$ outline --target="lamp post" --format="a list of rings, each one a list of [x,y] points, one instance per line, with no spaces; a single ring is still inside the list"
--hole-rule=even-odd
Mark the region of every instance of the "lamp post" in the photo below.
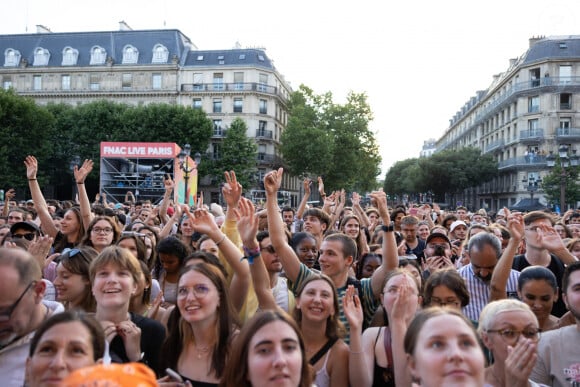
[[[80,161],[80,156],[76,155],[70,160],[69,165],[69,166],[72,176],[73,183],[72,186],[72,197],[73,201],[75,200],[77,187],[76,188],[76,183],[74,173],[74,168],[80,164],[81,160]]]
[[[560,209],[561,213],[565,212],[566,208],[566,181],[567,176],[566,169],[570,166],[578,166],[579,158],[576,154],[576,150],[573,150],[573,155],[569,157],[570,146],[562,144],[558,149],[559,162],[561,167],[560,180]],[[546,159],[548,167],[555,167],[555,158],[551,151],[550,154]]]
[[[531,198],[531,205],[535,204],[534,203],[534,194],[539,188],[539,186],[542,181],[540,177],[530,176],[528,177],[530,178],[524,178],[522,181],[524,184],[524,186],[530,194]],[[528,184],[526,188],[525,184]]]
[[[190,205],[189,200],[188,189],[188,185],[190,174],[194,171],[196,171],[198,166],[201,162],[201,154],[198,152],[195,153],[194,158],[195,164],[190,167],[189,164],[189,157],[191,153],[191,148],[190,144],[185,144],[183,148],[178,155],[179,162],[180,168],[184,173],[184,204]]]

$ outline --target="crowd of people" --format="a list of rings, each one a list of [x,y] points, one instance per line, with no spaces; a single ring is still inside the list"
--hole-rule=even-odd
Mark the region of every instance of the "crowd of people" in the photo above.
[[[524,214],[503,209],[493,216],[482,209],[472,212],[464,207],[443,211],[435,204],[392,205],[383,191],[372,192],[366,206],[359,194],[336,191],[327,195],[321,177],[316,184],[323,202],[309,206],[312,182],[306,178],[299,208],[279,207],[278,195],[284,172],[281,168],[264,176],[265,203],[254,203],[247,199],[233,171],[226,172],[222,193],[224,203],[185,205],[172,202],[174,185],[170,177],[165,178],[165,194],[157,204],[138,200],[129,192],[124,203],[110,203],[101,195],[91,203],[83,183],[94,167],[90,159],[73,169],[79,197],[71,203],[45,199],[37,178],[40,166],[33,155],[24,160],[31,200],[16,202],[14,189],[6,190],[0,221],[0,375],[5,386],[88,386],[93,380],[126,386],[349,386],[580,386],[580,213],[571,210],[561,215],[538,211]]]

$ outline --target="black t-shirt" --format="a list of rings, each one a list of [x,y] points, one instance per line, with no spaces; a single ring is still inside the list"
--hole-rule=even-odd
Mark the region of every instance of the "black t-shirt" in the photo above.
[[[555,276],[557,281],[558,287],[558,300],[554,303],[551,314],[559,318],[563,316],[567,311],[565,304],[562,298],[562,280],[565,268],[564,264],[562,262],[559,258],[552,254],[550,254],[551,258],[551,262],[546,268],[550,270]],[[512,269],[516,270],[520,272],[527,267],[532,266],[526,259],[524,254],[515,256]]]
[[[162,345],[165,339],[166,332],[162,324],[155,320],[132,313],[130,313],[131,321],[141,329],[141,350],[144,354],[143,359],[140,361],[148,366],[159,375],[159,357]],[[125,363],[130,362],[125,350],[123,341],[121,337],[117,335],[113,339],[110,345],[110,355],[113,363]]]

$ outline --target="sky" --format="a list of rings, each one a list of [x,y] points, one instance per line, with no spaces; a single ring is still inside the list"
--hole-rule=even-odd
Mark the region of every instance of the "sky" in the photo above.
[[[489,0],[482,2],[451,0],[420,0],[403,2],[324,0],[295,0],[291,2],[256,0],[189,1],[183,0],[101,0],[97,2],[78,0],[0,0],[3,15],[0,34],[35,33],[37,23],[46,26],[54,32],[104,31],[117,30],[119,21],[124,21],[135,30],[170,28],[180,29],[201,50],[232,49],[237,41],[244,47],[264,47],[277,69],[295,90],[303,83],[317,94],[331,92],[335,103],[343,105],[349,92],[364,93],[375,117],[368,127],[376,134],[382,157],[382,177],[395,162],[409,158],[418,157],[424,142],[430,138],[439,138],[449,126],[449,120],[477,91],[486,89],[491,83],[493,75],[508,69],[509,59],[521,56],[529,47],[529,38],[540,35],[545,36],[580,35],[580,0]]]

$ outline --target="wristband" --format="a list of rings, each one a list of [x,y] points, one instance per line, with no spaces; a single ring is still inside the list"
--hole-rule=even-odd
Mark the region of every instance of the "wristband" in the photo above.
[[[387,232],[394,232],[394,223],[392,220],[389,225],[390,226],[382,225],[381,227],[382,231]]]
[[[243,248],[245,255],[242,259],[247,259],[249,264],[252,265],[255,258],[261,255],[259,247],[255,249],[249,249],[244,246]]]
[[[79,185],[81,185],[85,183],[83,182],[78,182],[77,180],[76,184]]]
[[[223,234],[221,239],[217,242],[215,242],[218,247],[224,240],[225,240],[226,236],[227,235]]]
[[[32,178],[34,179],[28,179],[28,181],[34,181],[38,179],[36,178]]]

